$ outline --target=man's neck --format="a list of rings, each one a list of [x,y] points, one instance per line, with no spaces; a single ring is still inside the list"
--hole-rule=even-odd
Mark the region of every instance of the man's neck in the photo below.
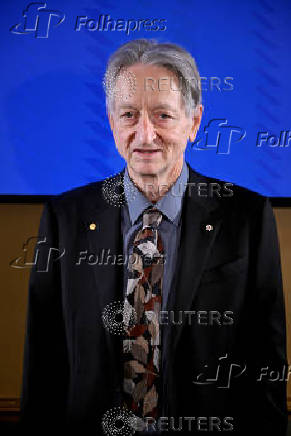
[[[180,175],[182,170],[183,164],[183,159],[168,171],[158,174],[152,175],[144,174],[142,175],[135,172],[129,167],[127,167],[128,172],[129,176],[138,189],[139,189],[150,202],[155,203],[163,197],[169,190],[174,184]]]

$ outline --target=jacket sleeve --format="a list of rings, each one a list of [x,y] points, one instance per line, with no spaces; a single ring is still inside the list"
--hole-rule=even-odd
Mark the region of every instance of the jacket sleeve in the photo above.
[[[251,346],[250,370],[255,380],[253,391],[249,392],[249,398],[254,410],[256,424],[260,430],[261,434],[276,434],[276,436],[285,436],[287,428],[287,406],[286,381],[288,370],[288,366],[286,346],[286,327],[284,293],[283,294],[280,252],[275,219],[269,199],[261,196],[261,203],[253,217],[252,228],[252,251],[251,255],[254,281],[251,285],[253,292],[252,298],[253,304],[250,322],[254,323],[251,327],[252,337],[248,339]],[[251,428],[253,423],[249,423]]]
[[[45,203],[40,222],[33,266],[30,272],[24,350],[22,388],[20,404],[20,414],[19,429],[28,430],[30,434],[42,434],[46,431],[59,429],[65,418],[68,377],[69,373],[66,341],[62,309],[62,293],[59,256],[63,252],[58,246],[58,231],[57,220],[53,210],[53,204],[51,199]]]

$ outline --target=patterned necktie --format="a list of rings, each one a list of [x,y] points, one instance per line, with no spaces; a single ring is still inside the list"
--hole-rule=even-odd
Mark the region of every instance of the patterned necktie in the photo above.
[[[162,241],[157,229],[162,219],[162,213],[152,206],[143,212],[143,227],[136,235],[133,244],[133,251],[128,264],[128,280],[125,301],[125,313],[124,322],[127,333],[123,343],[124,369],[124,405],[139,417],[150,416],[157,419],[157,408],[160,385],[161,337],[159,325],[159,314],[162,302],[163,260],[163,250]],[[130,325],[133,313],[135,321]]]

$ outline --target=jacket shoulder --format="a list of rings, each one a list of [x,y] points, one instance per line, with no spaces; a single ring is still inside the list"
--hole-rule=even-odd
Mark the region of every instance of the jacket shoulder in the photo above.
[[[204,186],[208,186],[206,191],[208,194],[205,198],[204,202],[206,206],[211,203],[219,204],[223,208],[228,211],[231,210],[233,214],[235,211],[239,213],[255,213],[264,207],[266,203],[270,202],[268,197],[257,192],[226,180],[205,175],[202,174],[190,167],[191,178],[197,183],[201,183]]]
[[[59,210],[64,210],[77,209],[78,211],[94,209],[107,205],[106,199],[104,197],[104,186],[115,184],[122,179],[123,171],[122,171],[110,177],[83,185],[75,187],[71,189],[64,191],[59,194],[51,196],[48,201],[56,211]]]

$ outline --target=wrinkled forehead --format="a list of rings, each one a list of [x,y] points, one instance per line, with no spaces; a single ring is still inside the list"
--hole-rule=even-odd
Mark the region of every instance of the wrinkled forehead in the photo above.
[[[115,82],[113,95],[115,110],[121,105],[128,104],[141,106],[145,104],[149,105],[164,104],[170,105],[177,110],[182,108],[181,89],[181,83],[175,73],[163,67],[151,65],[136,64],[130,67],[122,69]]]

